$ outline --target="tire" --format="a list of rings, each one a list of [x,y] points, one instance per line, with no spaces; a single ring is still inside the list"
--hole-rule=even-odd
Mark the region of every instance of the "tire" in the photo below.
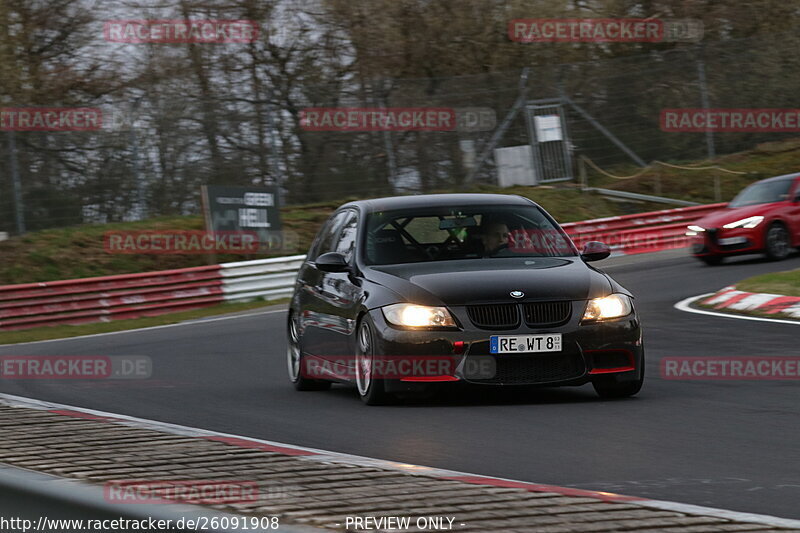
[[[355,370],[356,386],[359,396],[366,405],[384,405],[390,403],[393,397],[385,391],[383,379],[374,379],[372,368],[375,353],[374,328],[369,317],[364,316],[358,326],[357,333]]]
[[[722,263],[724,258],[721,256],[713,256],[706,256],[698,257],[702,262],[709,266],[716,266]]]
[[[287,328],[287,368],[290,380],[297,391],[315,391],[326,390],[331,387],[331,382],[322,380],[314,380],[303,377],[301,371],[303,358],[296,321],[294,316],[290,315]]]
[[[644,357],[642,357],[642,364],[639,377],[636,381],[619,383],[609,379],[600,379],[592,382],[594,388],[599,397],[606,399],[611,399],[631,397],[637,394],[642,388],[644,380]]]
[[[791,248],[791,239],[787,228],[781,223],[777,222],[770,225],[765,234],[765,251],[768,258],[775,261],[784,259],[789,255]]]

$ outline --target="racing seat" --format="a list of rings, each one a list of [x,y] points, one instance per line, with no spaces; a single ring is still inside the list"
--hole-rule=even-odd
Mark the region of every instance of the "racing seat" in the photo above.
[[[377,264],[392,264],[408,262],[410,257],[399,231],[394,229],[382,229],[375,232],[372,238],[374,246],[371,254],[373,261]]]

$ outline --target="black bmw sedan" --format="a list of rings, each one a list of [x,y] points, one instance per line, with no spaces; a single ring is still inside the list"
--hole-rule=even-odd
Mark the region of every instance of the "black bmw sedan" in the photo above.
[[[447,194],[394,197],[352,202],[339,207],[319,231],[298,274],[288,316],[287,362],[290,379],[297,390],[322,390],[337,382],[352,382],[367,405],[385,403],[401,392],[420,390],[448,382],[461,382],[478,386],[576,386],[591,383],[601,397],[625,397],[638,393],[645,377],[642,332],[631,294],[606,274],[586,263],[609,257],[609,247],[592,241],[580,253],[558,223],[536,203],[519,196],[483,194]]]

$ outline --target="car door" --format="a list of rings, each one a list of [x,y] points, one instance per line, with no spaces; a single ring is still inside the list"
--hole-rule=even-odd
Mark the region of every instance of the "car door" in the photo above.
[[[344,223],[349,211],[340,211],[333,214],[325,223],[315,239],[304,262],[299,271],[296,284],[296,308],[298,315],[298,322],[302,338],[302,348],[305,353],[318,355],[325,351],[325,330],[331,327],[326,317],[330,313],[323,290],[325,282],[324,273],[316,268],[315,261],[319,255],[332,251],[340,230]]]
[[[352,267],[349,272],[322,272],[318,295],[323,322],[327,325],[319,334],[324,351],[319,354],[326,357],[352,356],[354,332],[362,294],[362,286],[358,277],[354,274],[355,254],[358,231],[358,213],[354,210],[347,210],[345,218],[339,229],[331,251],[341,253]]]

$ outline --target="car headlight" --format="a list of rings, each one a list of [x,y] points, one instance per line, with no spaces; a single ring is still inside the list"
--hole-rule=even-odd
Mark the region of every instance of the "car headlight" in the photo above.
[[[750,229],[754,228],[760,224],[764,220],[764,216],[753,216],[747,218],[730,223],[723,226],[723,228],[729,229],[738,228],[743,228]]]
[[[400,303],[386,306],[381,309],[387,321],[393,325],[407,327],[456,327],[455,322],[449,312],[445,307],[434,307],[418,305],[406,303]]]
[[[689,225],[687,228],[688,230],[685,235],[688,236],[693,236],[706,231],[705,228],[695,225]]]
[[[632,305],[631,300],[627,295],[615,293],[608,296],[589,300],[584,316],[582,320],[587,322],[607,320],[626,316],[632,312]]]

